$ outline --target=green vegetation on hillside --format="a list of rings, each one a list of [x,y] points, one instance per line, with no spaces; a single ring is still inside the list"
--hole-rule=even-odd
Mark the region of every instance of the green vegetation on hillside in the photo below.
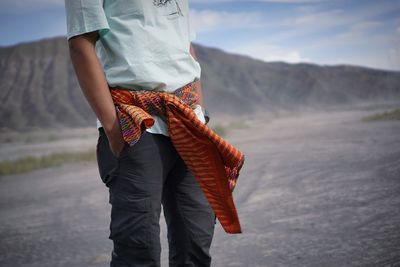
[[[24,143],[28,144],[37,143],[43,143],[62,140],[71,138],[92,140],[93,138],[97,138],[98,134],[98,131],[96,127],[92,127],[88,127],[78,128],[40,128],[21,131],[10,130],[0,131],[0,144],[6,143],[10,144],[15,143]]]
[[[0,162],[0,176],[28,172],[37,169],[45,168],[55,166],[59,166],[65,163],[70,162],[91,161],[96,160],[96,155],[92,149],[82,152],[73,152],[55,153],[39,157],[27,156],[19,159]]]
[[[241,121],[236,121],[230,122],[227,126],[228,129],[233,129],[231,130],[240,129],[245,129],[250,127],[244,122],[246,121],[239,120]]]
[[[226,137],[229,131],[234,130],[245,129],[249,128],[249,124],[248,126],[244,121],[233,121],[229,123],[225,125],[226,124],[219,123],[210,127],[215,132],[222,137]]]
[[[62,165],[64,163],[96,160],[96,155],[92,148],[91,150],[80,152],[73,152],[55,153],[39,157],[27,156],[17,159],[0,162],[0,176],[22,173],[28,172],[37,169],[45,168]],[[244,129],[250,127],[243,121],[234,121],[226,124],[218,123],[212,126],[211,125],[212,130],[222,137],[226,137],[228,132],[240,129]],[[36,142],[45,140],[49,141],[54,139],[55,140],[59,139],[59,137],[55,138],[49,138],[55,135],[50,134],[48,135],[43,135],[42,138],[37,140],[36,137],[28,138],[26,140],[21,137],[17,140],[28,142]],[[4,142],[12,142],[14,139],[7,140],[7,136],[1,140]]]
[[[215,133],[222,137],[226,136],[227,132],[227,130],[222,124],[218,124],[210,128],[215,132]]]
[[[391,120],[400,120],[400,108],[381,113],[375,114],[368,116],[362,118],[362,121],[372,121]]]

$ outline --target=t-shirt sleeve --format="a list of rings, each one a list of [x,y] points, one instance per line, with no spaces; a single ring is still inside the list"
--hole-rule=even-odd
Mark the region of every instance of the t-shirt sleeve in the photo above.
[[[66,15],[67,31],[67,40],[74,36],[89,32],[98,30],[101,39],[109,30],[109,25],[104,11],[103,4],[103,0],[64,0],[65,6]]]

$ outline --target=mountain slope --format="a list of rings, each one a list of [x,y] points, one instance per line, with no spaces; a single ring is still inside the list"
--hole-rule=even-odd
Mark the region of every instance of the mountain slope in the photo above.
[[[355,66],[321,66],[303,63],[295,64],[289,64],[281,62],[265,62],[240,55],[228,54],[218,49],[202,47],[200,45],[197,49],[203,68],[202,76],[204,81],[204,88],[209,95],[218,94],[217,92],[228,90],[231,94],[240,98],[245,98],[247,102],[257,105],[285,107],[293,105],[331,105],[364,101],[375,101],[386,100],[400,97],[400,72],[383,71]],[[208,100],[213,102],[212,107],[219,102],[217,98],[209,96]]]
[[[219,49],[194,44],[202,69],[202,81],[204,100],[208,110],[213,114],[223,113],[236,114],[251,113],[257,108],[285,108],[306,105],[331,105],[361,101],[378,101],[400,99],[400,72],[392,72],[353,66],[320,66],[312,64],[288,64],[281,62],[266,62],[245,56],[226,53]],[[0,82],[2,86],[0,93],[1,104],[0,111],[0,127],[20,130],[32,127],[57,127],[61,126],[74,127],[95,125],[95,116],[81,91],[69,58],[66,36],[62,36],[0,48]]]

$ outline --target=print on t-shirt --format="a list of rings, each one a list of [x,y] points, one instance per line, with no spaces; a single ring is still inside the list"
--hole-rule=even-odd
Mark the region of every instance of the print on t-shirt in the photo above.
[[[153,5],[157,7],[157,8],[161,8],[161,14],[168,17],[169,19],[173,19],[183,15],[178,3],[177,0],[153,0]]]
[[[171,3],[172,0],[153,0],[153,4],[158,7],[166,5],[167,3]]]

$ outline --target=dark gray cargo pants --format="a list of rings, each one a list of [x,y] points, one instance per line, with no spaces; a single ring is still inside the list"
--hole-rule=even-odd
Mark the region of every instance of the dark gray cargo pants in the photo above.
[[[111,267],[160,266],[160,256],[161,252],[159,219],[162,205],[168,229],[169,257],[169,266],[211,266],[211,257],[209,252],[216,222],[214,213],[196,180],[175,149],[169,137],[161,134],[155,134],[144,131],[139,141],[131,148],[127,143],[118,157],[113,155],[109,147],[107,137],[104,130],[100,127],[97,148],[97,160],[101,179],[109,189],[109,202],[111,206],[110,238],[113,242],[113,250],[111,256]]]

